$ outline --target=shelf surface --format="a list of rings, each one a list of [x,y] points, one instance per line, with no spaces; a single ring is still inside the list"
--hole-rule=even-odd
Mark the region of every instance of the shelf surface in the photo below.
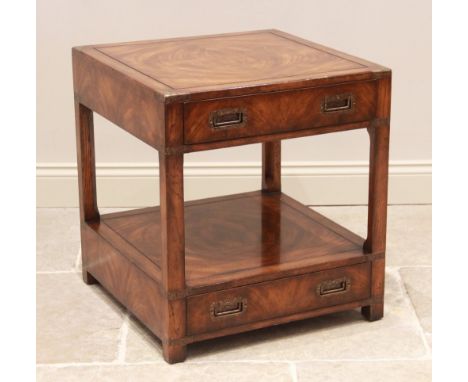
[[[280,277],[284,275],[304,273],[311,270],[318,270],[367,261],[362,249],[363,239],[282,193],[264,193],[258,191],[247,193],[188,202],[185,207],[186,263],[186,283],[188,288],[201,288],[221,284],[239,284],[240,280],[250,280]],[[160,214],[159,207],[143,209],[103,215],[99,224],[103,224],[133,246],[143,256],[159,267],[161,262]]]

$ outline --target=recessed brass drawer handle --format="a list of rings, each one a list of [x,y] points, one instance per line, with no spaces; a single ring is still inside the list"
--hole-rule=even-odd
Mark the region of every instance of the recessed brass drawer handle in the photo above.
[[[245,125],[246,119],[246,110],[238,108],[233,109],[223,109],[215,111],[210,114],[210,118],[209,122],[212,128],[216,129],[232,127],[240,127]]]
[[[343,293],[349,291],[351,283],[349,278],[345,277],[337,279],[325,281],[321,283],[317,286],[317,293],[321,296],[325,296],[334,294]]]
[[[247,300],[239,297],[234,299],[216,302],[212,303],[210,310],[211,315],[212,319],[244,313],[247,307]]]
[[[355,103],[354,100],[354,96],[351,94],[340,94],[342,95],[328,96],[323,100],[321,108],[322,112],[326,113],[344,111],[349,111],[353,109]]]

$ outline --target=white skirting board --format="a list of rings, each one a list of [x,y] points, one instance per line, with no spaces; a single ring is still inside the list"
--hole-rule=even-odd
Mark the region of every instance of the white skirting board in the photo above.
[[[358,205],[367,204],[368,171],[368,162],[284,162],[282,166],[282,186],[283,192],[307,205]],[[154,163],[97,163],[97,175],[98,203],[100,207],[141,207],[159,204],[158,168]],[[261,163],[257,162],[215,162],[211,163],[189,162],[184,165],[184,191],[186,200],[190,200],[256,190],[260,188]],[[430,161],[392,161],[389,167],[389,204],[431,204],[431,190],[432,166]],[[37,207],[78,207],[78,192],[76,163],[38,163],[37,168]]]

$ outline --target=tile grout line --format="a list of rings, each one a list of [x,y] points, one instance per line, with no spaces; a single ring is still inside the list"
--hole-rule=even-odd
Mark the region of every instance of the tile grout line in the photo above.
[[[295,363],[290,361],[288,361],[289,371],[291,375],[292,379],[292,382],[298,382],[297,368]]]
[[[425,347],[427,356],[431,357],[432,352],[427,342],[426,333],[424,329],[421,324],[420,320],[410,296],[409,295],[400,272],[400,267],[394,271],[398,284],[406,303],[416,318],[419,333]]]
[[[297,373],[296,364],[307,363],[313,362],[314,363],[334,363],[345,362],[349,363],[360,362],[370,363],[381,362],[412,362],[431,361],[431,357],[425,356],[415,358],[377,358],[371,359],[367,358],[345,359],[315,359],[291,361],[281,360],[224,360],[218,361],[214,360],[198,361],[186,361],[184,364],[204,365],[209,364],[272,364],[270,363],[284,364],[289,366],[292,364]],[[133,366],[156,365],[168,365],[165,361],[161,360],[159,361],[151,361],[129,362],[117,363],[113,361],[108,362],[104,361],[88,362],[54,363],[43,363],[36,364],[37,367],[52,368],[77,367],[108,366]]]
[[[36,271],[36,274],[40,274],[38,275],[45,274],[43,275],[52,274],[76,274],[78,273],[74,270],[58,270],[56,271]]]
[[[119,331],[119,337],[118,335],[119,340],[118,345],[116,358],[114,362],[113,363],[121,364],[125,364],[126,357],[127,343],[129,327],[129,315],[127,312],[124,314],[123,321],[121,327]]]
[[[319,362],[330,363],[345,362],[349,363],[358,362],[356,363],[369,362],[369,363],[376,362],[415,362],[426,361],[430,361],[433,359],[427,355],[423,355],[423,356],[411,358],[401,358],[397,357],[391,358],[358,358],[352,359],[354,358],[332,359],[318,359],[302,360],[298,360],[294,361],[295,365],[300,364],[313,362],[314,363],[321,363]]]
[[[72,268],[68,270],[62,270],[42,271],[36,271],[36,274],[40,274],[38,275],[45,274],[43,275],[52,274],[73,274],[80,273],[81,269],[80,269],[81,249],[82,248],[80,248],[77,253],[76,258],[74,264]]]
[[[79,272],[80,270],[81,251],[81,245],[79,249],[75,260],[74,269],[75,272]]]

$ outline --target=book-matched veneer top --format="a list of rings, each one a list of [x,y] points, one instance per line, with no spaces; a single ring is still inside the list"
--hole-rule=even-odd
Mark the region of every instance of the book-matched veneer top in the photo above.
[[[137,79],[143,76],[148,80],[156,83],[156,88],[164,95],[195,93],[205,91],[221,91],[229,89],[260,86],[264,89],[285,82],[302,82],[321,78],[326,79],[331,77],[367,73],[376,73],[389,70],[369,62],[276,30],[250,32],[159,40],[90,46],[78,48],[86,52],[93,50],[92,55],[102,55],[111,60],[114,67],[123,71],[128,75],[133,73]]]

